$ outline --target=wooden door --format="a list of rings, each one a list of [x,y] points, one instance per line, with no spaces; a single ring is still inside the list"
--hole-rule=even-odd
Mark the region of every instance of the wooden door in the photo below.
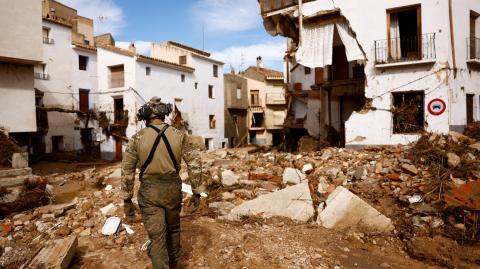
[[[467,120],[467,124],[469,124],[473,123],[473,103],[474,95],[472,94],[467,94],[466,106]]]
[[[81,89],[79,91],[79,107],[80,111],[84,112],[88,112],[89,110],[89,90]]]
[[[315,84],[318,85],[322,85],[324,82],[324,68],[315,68]]]
[[[120,138],[115,138],[115,160],[118,161],[122,161],[123,154],[122,149],[122,139]]]

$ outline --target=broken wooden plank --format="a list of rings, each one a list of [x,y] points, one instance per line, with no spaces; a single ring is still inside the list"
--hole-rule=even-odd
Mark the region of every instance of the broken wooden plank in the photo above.
[[[53,243],[44,247],[33,259],[28,265],[25,269],[65,269],[69,268],[70,263],[75,254],[76,249],[78,244],[77,236],[72,236],[70,237],[53,241]]]

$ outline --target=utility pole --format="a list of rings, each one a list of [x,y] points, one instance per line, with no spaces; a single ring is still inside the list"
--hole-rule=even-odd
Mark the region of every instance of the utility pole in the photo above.
[[[300,47],[302,43],[302,39],[303,23],[303,0],[299,0],[299,9],[298,7],[299,15],[299,44],[298,46]]]

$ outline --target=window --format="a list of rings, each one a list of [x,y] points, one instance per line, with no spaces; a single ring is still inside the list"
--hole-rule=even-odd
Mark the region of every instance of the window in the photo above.
[[[467,124],[470,124],[474,122],[474,95],[472,94],[467,94],[466,97],[466,108]]]
[[[49,80],[50,78],[47,69],[47,65],[43,63],[41,64],[40,64],[35,67],[34,78],[44,80]]]
[[[198,90],[198,82],[195,82],[194,86],[196,90],[197,88]]]
[[[217,65],[213,65],[213,75],[214,77],[218,77],[218,66]]]
[[[43,43],[46,44],[53,44],[53,39],[50,38],[50,28],[43,27],[42,31],[43,37]]]
[[[263,128],[265,126],[265,122],[264,115],[263,113],[253,113],[252,118],[252,128]]]
[[[467,42],[469,47],[468,52],[469,56],[468,59],[479,59],[480,57],[480,37],[477,37],[476,33],[477,29],[477,27],[478,19],[480,15],[479,14],[472,11],[470,13],[470,33],[468,42]]]
[[[83,70],[86,71],[87,69],[88,61],[88,57],[80,55],[79,56],[79,70]]]
[[[311,73],[311,68],[307,67],[304,67],[304,71],[305,75],[310,75]]]
[[[250,96],[250,100],[251,106],[260,106],[259,90],[251,90]]]
[[[214,95],[214,89],[212,85],[209,85],[208,88],[208,95],[210,99],[214,99],[215,98]]]
[[[237,100],[240,100],[242,96],[241,97],[242,93],[241,95],[241,90],[242,89],[238,88],[236,90],[236,96]]]
[[[393,117],[393,133],[417,133],[423,131],[425,122],[424,113],[424,91],[418,91],[416,92],[408,92],[394,93],[392,94],[393,100],[393,107],[392,111]]]
[[[422,51],[421,13],[421,5],[414,5],[416,6],[411,6],[387,10],[387,37],[388,57],[391,61],[400,60],[416,60],[421,59]]]
[[[125,85],[124,76],[124,65],[119,65],[115,66],[112,66],[108,67],[110,72],[110,88],[115,88],[122,87]]]
[[[83,112],[88,112],[89,110],[89,90],[83,89],[79,89],[79,110]]]
[[[146,76],[150,76],[151,74],[151,67],[146,67]]]
[[[84,45],[90,45],[90,41],[88,40],[84,40]]]
[[[185,75],[183,74],[181,74],[181,82],[185,83],[183,82],[185,82]]]
[[[216,127],[216,122],[215,115],[209,115],[209,125],[210,129],[215,129]]]
[[[187,56],[183,55],[184,56],[179,56],[179,64],[182,65],[186,65],[187,63]]]
[[[52,152],[59,152],[64,150],[64,141],[63,136],[52,136]]]

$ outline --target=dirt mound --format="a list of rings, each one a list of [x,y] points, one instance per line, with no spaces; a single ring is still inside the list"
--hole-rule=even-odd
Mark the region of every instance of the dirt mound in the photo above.
[[[476,140],[480,141],[480,122],[477,122],[467,125],[466,129],[464,133],[467,136]]]
[[[12,138],[8,136],[2,131],[0,129],[0,149],[1,147],[0,154],[0,168],[1,166],[10,167],[11,165],[11,160],[13,153],[23,152],[22,151],[22,150]]]
[[[298,147],[298,151],[301,152],[310,152],[319,151],[330,146],[330,144],[326,141],[321,140],[313,138],[314,137],[304,136],[299,140]]]

